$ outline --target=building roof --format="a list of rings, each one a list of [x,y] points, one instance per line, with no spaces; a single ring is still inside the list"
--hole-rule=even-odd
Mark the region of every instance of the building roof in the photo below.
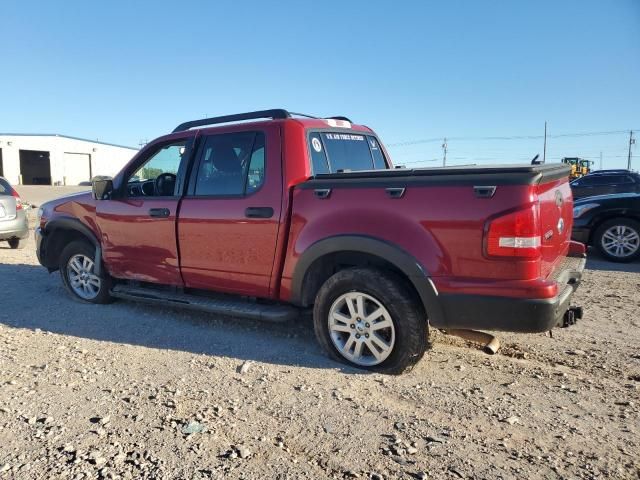
[[[0,137],[5,136],[25,136],[48,137],[57,137],[88,142],[91,143],[129,149],[138,151],[140,149],[138,148],[121,145],[83,138],[65,135],[52,133],[0,133]]]

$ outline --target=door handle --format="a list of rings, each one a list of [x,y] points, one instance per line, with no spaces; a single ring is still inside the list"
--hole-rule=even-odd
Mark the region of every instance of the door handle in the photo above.
[[[269,207],[248,207],[245,211],[245,217],[250,218],[269,218],[273,217],[274,213],[273,208]]]
[[[403,197],[405,193],[406,189],[404,188],[398,188],[390,187],[392,188],[387,188],[385,189],[387,196],[393,199],[399,199]]]
[[[150,217],[157,218],[168,218],[170,215],[170,210],[167,208],[151,208],[148,213]]]
[[[322,199],[328,199],[331,193],[331,189],[314,189],[314,194],[317,198]]]

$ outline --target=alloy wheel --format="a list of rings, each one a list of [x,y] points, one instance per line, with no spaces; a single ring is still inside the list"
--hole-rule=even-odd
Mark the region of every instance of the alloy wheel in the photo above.
[[[76,254],[71,257],[67,264],[67,273],[69,284],[74,293],[84,300],[91,300],[96,298],[100,291],[101,285],[101,279],[93,273],[94,263],[92,259],[82,254]]]
[[[614,225],[606,230],[601,237],[601,244],[603,249],[612,256],[619,258],[625,258],[635,254],[640,247],[640,235],[637,231],[630,227],[625,225]]]
[[[328,325],[330,336],[334,346],[342,356],[351,362],[363,366],[373,366],[382,363],[392,353],[395,341],[395,328],[393,320],[387,309],[375,298],[365,293],[356,291],[343,294],[338,297],[331,306],[328,317]]]

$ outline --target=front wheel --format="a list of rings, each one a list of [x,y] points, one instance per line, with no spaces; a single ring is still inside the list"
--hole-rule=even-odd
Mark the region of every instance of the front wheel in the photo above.
[[[94,303],[108,303],[111,299],[109,292],[111,280],[107,273],[102,269],[100,274],[96,274],[94,266],[95,249],[87,242],[81,241],[74,241],[65,247],[61,254],[59,267],[63,282],[68,291],[77,299],[85,302]]]
[[[318,293],[314,307],[314,329],[319,342],[332,358],[365,369],[383,373],[398,374],[412,367],[423,357],[428,345],[428,328],[426,316],[416,296],[402,278],[392,273],[365,268],[351,268],[340,271],[327,280]]]
[[[640,256],[640,225],[637,221],[625,218],[616,218],[605,222],[598,228],[595,234],[594,242],[601,254],[609,260],[617,262],[629,262]]]

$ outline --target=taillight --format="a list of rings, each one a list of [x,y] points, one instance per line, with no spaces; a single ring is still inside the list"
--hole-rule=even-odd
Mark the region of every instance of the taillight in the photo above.
[[[488,254],[492,256],[536,258],[540,256],[541,250],[541,238],[539,218],[539,204],[533,204],[525,209],[516,211],[494,219],[489,224],[486,247]]]
[[[16,190],[12,190],[12,196],[15,197],[16,201],[16,210],[21,210],[23,207],[21,199],[19,196],[19,195]]]

